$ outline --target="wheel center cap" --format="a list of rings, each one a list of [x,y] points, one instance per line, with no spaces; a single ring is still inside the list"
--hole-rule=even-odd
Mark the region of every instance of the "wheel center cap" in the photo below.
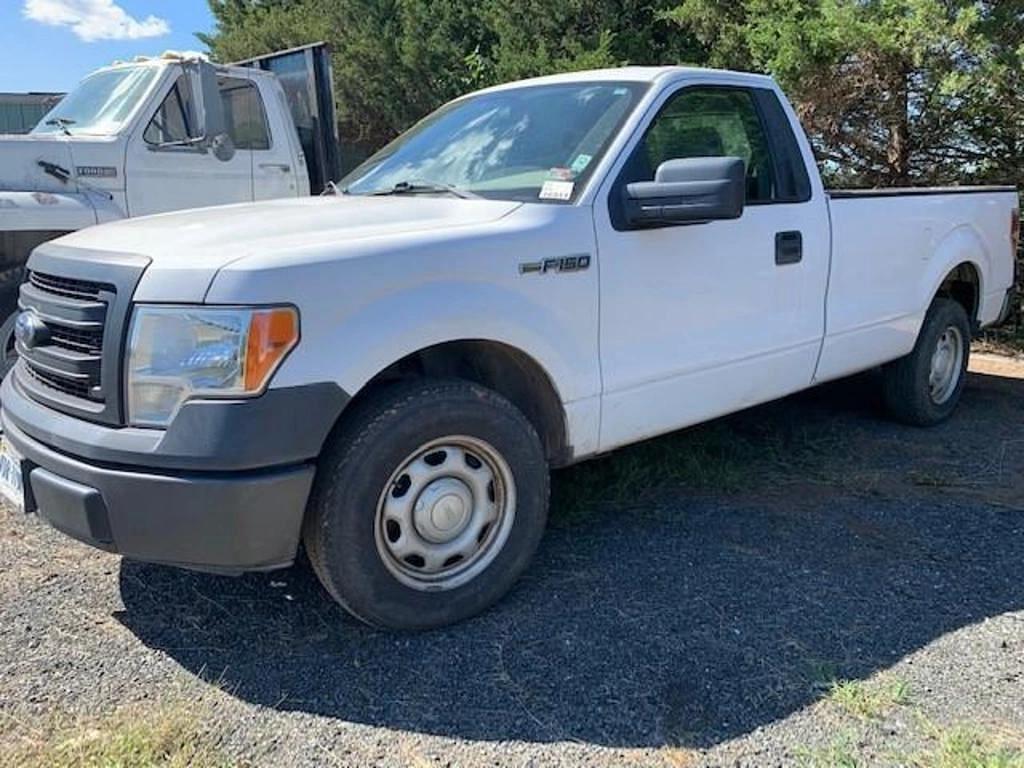
[[[470,517],[473,501],[469,488],[462,482],[454,478],[441,478],[430,483],[421,493],[414,508],[414,524],[419,534],[425,539],[433,543],[445,543],[454,539],[465,527]]]

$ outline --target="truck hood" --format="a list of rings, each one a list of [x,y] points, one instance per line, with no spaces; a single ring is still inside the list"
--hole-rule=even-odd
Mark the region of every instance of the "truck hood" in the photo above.
[[[413,196],[358,197],[336,196],[283,200],[191,210],[115,222],[73,233],[57,241],[60,245],[100,252],[132,253],[149,257],[150,263],[135,294],[138,301],[201,302],[215,274],[225,266],[245,257],[290,254],[301,260],[303,253],[323,253],[327,248],[332,259],[359,255],[359,242],[483,224],[501,219],[519,207],[521,203],[421,195]]]
[[[44,172],[38,162],[43,161],[58,165],[70,174],[74,171],[70,145],[63,137],[50,135],[0,135],[0,190],[31,192],[65,192],[75,189],[74,182],[64,183]]]
[[[77,194],[90,189],[101,197],[110,195],[123,189],[123,144],[118,137],[67,136],[51,134],[0,135],[0,192],[29,192],[64,194]],[[46,172],[41,161],[58,167],[70,177],[64,182]]]

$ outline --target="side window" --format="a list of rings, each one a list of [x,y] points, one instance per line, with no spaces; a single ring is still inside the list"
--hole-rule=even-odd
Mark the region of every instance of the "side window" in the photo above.
[[[652,180],[659,165],[667,160],[700,157],[729,156],[742,158],[746,165],[747,203],[770,202],[777,198],[777,185],[772,157],[767,136],[752,95],[748,90],[733,88],[689,88],[681,91],[667,102],[654,120],[630,161],[629,181]]]
[[[251,81],[234,78],[226,78],[219,84],[224,107],[226,120],[229,134],[236,148],[246,150],[268,150],[270,146],[270,139],[266,116],[259,90]]]
[[[150,121],[143,134],[143,138],[148,144],[155,145],[177,142],[184,142],[198,137],[198,128],[196,123],[194,103],[189,79],[183,75],[177,81],[165,98]]]

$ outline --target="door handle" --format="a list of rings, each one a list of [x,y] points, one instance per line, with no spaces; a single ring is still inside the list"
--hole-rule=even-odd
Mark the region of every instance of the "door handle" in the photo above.
[[[270,169],[275,168],[283,172],[283,173],[287,173],[291,171],[290,165],[285,163],[260,163],[259,166],[262,169]]]
[[[778,232],[775,237],[775,263],[780,266],[801,263],[803,254],[802,241],[802,233],[799,231]]]

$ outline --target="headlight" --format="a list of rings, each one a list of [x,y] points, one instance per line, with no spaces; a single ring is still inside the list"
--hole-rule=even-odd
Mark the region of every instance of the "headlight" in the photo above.
[[[299,327],[297,311],[289,307],[267,308],[185,307],[139,306],[134,310],[129,337],[127,361],[128,414],[130,423],[137,426],[166,426],[184,401],[197,397],[242,397],[260,394],[279,364],[298,341]]]

